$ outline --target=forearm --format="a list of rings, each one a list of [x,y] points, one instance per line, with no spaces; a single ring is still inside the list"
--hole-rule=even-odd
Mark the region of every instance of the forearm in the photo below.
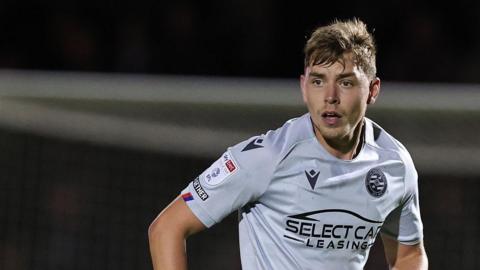
[[[161,232],[153,230],[149,232],[149,243],[153,266],[154,270],[168,270],[172,269],[179,270],[186,270],[187,268],[186,250],[185,239],[181,233],[177,232],[167,231]]]
[[[395,270],[427,270],[428,268],[428,260],[427,256],[425,252],[422,252],[418,253],[410,254],[404,257],[400,258],[399,258],[395,261],[395,265],[390,269]]]
[[[386,258],[391,270],[424,270],[428,269],[428,260],[422,240],[418,243],[413,245],[401,244],[397,240],[386,235],[382,234],[382,237]]]

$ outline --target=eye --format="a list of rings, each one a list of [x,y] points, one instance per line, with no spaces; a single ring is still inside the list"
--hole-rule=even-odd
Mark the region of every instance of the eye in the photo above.
[[[315,78],[317,79],[312,79],[311,83],[315,86],[320,86],[324,83],[323,82],[321,79]]]
[[[349,88],[354,86],[354,85],[353,81],[349,80],[342,80],[341,82],[340,80],[340,84],[342,87]]]

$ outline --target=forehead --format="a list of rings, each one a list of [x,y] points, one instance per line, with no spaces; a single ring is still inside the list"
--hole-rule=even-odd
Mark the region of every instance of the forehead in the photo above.
[[[334,75],[346,74],[349,73],[359,78],[368,76],[365,73],[354,61],[351,55],[347,55],[333,63],[311,64],[305,68],[305,75],[313,74]]]

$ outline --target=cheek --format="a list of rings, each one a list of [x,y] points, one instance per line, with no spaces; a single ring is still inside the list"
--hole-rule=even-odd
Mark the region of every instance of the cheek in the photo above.
[[[355,102],[353,106],[354,106],[356,110],[360,111],[364,111],[365,110],[367,106],[366,101],[367,103],[366,99],[362,98],[358,98],[360,99],[355,100]]]
[[[362,114],[365,112],[367,105],[367,97],[366,97],[362,95],[358,95],[356,96],[352,96],[344,100],[345,107],[352,112],[353,115]]]
[[[309,90],[307,90],[304,96],[304,99],[308,106],[313,107],[319,105],[321,101],[321,97],[320,97],[318,92],[313,91]]]

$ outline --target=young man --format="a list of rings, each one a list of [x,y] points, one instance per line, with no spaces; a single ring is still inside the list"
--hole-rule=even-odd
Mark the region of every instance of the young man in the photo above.
[[[300,80],[303,98],[309,113],[285,123],[281,128],[247,140],[227,149],[223,155],[187,187],[156,219],[149,228],[150,249],[155,269],[186,269],[185,238],[213,225],[233,211],[240,210],[239,230],[242,267],[247,270],[258,269],[362,269],[368,257],[369,251],[379,233],[382,238],[388,263],[394,269],[427,269],[428,264],[422,241],[423,234],[418,201],[417,174],[407,150],[394,138],[365,116],[367,105],[376,102],[380,88],[380,81],[376,76],[376,50],[373,38],[362,21],[356,19],[343,22],[336,21],[313,32],[305,47],[305,68]]]

